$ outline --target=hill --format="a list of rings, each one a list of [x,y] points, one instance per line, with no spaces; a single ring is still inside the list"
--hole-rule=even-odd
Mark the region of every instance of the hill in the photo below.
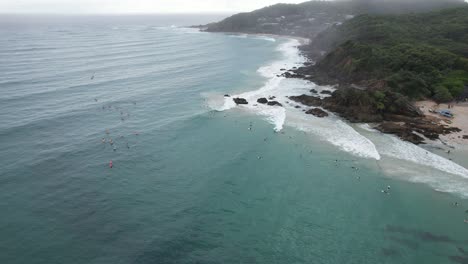
[[[300,4],[279,4],[267,7],[248,13],[237,14],[217,23],[213,23],[205,26],[206,30],[210,32],[227,32],[260,33],[286,35],[298,36],[312,38],[321,31],[333,25],[340,25],[345,21],[359,14],[394,14],[414,12],[423,12],[461,5],[463,4],[463,0],[414,0],[410,1],[400,0],[349,0],[347,1],[311,1]]]
[[[319,34],[308,47],[302,47],[311,56],[315,56],[318,61],[317,65],[309,68],[335,79],[342,83],[380,83],[380,86],[387,87],[412,99],[431,97],[439,101],[449,101],[461,94],[468,81],[468,7],[465,7],[420,14],[388,15],[377,16],[369,15],[361,15],[340,26],[335,26]],[[328,54],[322,58],[317,58],[317,51]],[[303,73],[308,71],[302,68]]]

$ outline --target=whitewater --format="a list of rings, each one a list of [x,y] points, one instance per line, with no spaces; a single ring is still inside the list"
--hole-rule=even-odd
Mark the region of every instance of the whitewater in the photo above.
[[[291,127],[322,140],[358,157],[376,161],[380,169],[388,176],[400,175],[404,171],[405,180],[425,183],[440,191],[454,192],[464,196],[468,196],[468,169],[452,161],[413,144],[405,142],[394,136],[384,134],[372,129],[367,124],[361,125],[352,125],[329,111],[329,118],[320,118],[303,113],[310,108],[287,99],[291,96],[296,96],[304,94],[310,94],[310,89],[315,89],[321,97],[329,96],[320,94],[323,90],[332,91],[336,89],[332,86],[320,86],[308,81],[300,79],[292,79],[283,77],[284,69],[290,69],[303,66],[307,59],[300,53],[298,46],[302,43],[297,39],[289,39],[285,41],[283,40],[276,50],[282,54],[282,59],[273,62],[258,69],[257,73],[266,79],[264,85],[258,89],[231,95],[222,99],[222,103],[219,103],[221,96],[212,96],[209,104],[214,110],[223,111],[236,109],[260,116],[265,120],[273,125],[273,129],[277,132],[281,132],[285,126]],[[258,98],[268,98],[280,102],[282,106],[270,106],[256,103]],[[248,105],[236,105],[232,98],[246,98]],[[233,35],[237,38],[248,38],[250,35]],[[272,37],[265,37],[264,40],[271,41]],[[258,35],[251,38],[262,39]],[[395,160],[399,163],[389,162]]]

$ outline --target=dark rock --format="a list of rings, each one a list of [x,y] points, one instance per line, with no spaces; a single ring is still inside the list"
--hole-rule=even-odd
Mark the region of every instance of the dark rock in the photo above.
[[[260,98],[256,101],[259,103],[263,104],[267,104],[268,102],[269,101],[265,98]]]
[[[297,106],[299,105],[295,106],[296,109],[300,109],[301,107],[302,106]]]
[[[383,123],[376,127],[376,129],[384,133],[393,134],[397,135],[399,137],[404,140],[418,145],[424,143],[424,138],[414,133],[413,133],[412,129],[407,126],[403,124],[392,122],[383,122]]]
[[[276,97],[275,96],[271,96],[267,99],[272,100],[276,99]]]
[[[285,70],[287,69],[284,68],[280,69],[280,71],[287,71]]]
[[[303,95],[299,96],[290,96],[290,99],[294,101],[302,104],[308,106],[321,106],[322,104],[322,99],[321,99],[317,97],[306,95]]]
[[[230,97],[230,95],[229,94],[225,94],[224,97]]]
[[[248,104],[248,101],[246,99],[242,98],[233,98],[233,101],[238,105],[244,104],[244,105]]]
[[[282,104],[276,101],[271,101],[267,103],[269,106],[282,106]]]
[[[463,139],[468,140],[468,135],[464,135],[463,138]]]
[[[310,114],[320,118],[327,117],[329,116],[329,114],[321,109],[319,108],[314,108],[309,110],[305,113],[308,114]]]
[[[310,92],[316,94],[319,92],[315,89],[311,89]]]
[[[285,72],[283,75],[284,77],[289,78],[293,78],[293,74],[289,72]]]
[[[332,95],[332,91],[326,90],[325,90],[321,92],[321,94],[328,95]]]

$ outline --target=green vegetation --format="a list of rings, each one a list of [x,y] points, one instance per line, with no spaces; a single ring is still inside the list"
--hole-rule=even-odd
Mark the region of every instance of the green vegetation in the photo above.
[[[464,5],[464,0],[352,0],[343,0],[341,1],[310,1],[299,4],[279,4],[267,7],[247,13],[242,13],[234,15],[220,22],[207,25],[207,31],[216,32],[270,33],[274,34],[293,35],[304,37],[313,37],[323,30],[333,25],[339,24],[356,15],[363,14],[398,14],[414,12],[425,12],[433,10],[438,10],[451,7]]]
[[[332,51],[318,63],[318,68],[343,81],[354,82],[373,80],[385,80],[388,86],[394,91],[415,99],[430,97],[442,102],[451,100],[461,94],[468,83],[468,7],[463,7],[435,12],[420,14],[392,15],[377,16],[365,15],[359,16],[340,26],[333,27],[319,35],[310,47]]]
[[[335,78],[344,83],[356,83],[369,88],[368,84],[379,83],[379,89],[386,90],[406,96],[413,100],[430,97],[441,102],[452,100],[462,93],[468,83],[468,8],[464,0],[339,0],[335,1],[311,1],[296,5],[290,4],[280,4],[257,10],[253,12],[234,15],[220,22],[205,26],[207,31],[222,32],[265,33],[310,37],[314,41],[302,51],[319,61],[314,70]],[[376,107],[383,110],[384,104],[374,97],[369,97],[377,100]],[[322,59],[323,52],[328,55]]]

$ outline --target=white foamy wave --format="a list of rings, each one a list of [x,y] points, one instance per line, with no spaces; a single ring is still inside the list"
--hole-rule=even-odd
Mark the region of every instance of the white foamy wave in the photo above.
[[[320,92],[324,90],[333,90],[333,87],[321,87],[300,79],[289,79],[282,77],[277,77],[282,73],[281,69],[290,69],[294,67],[300,67],[306,60],[299,52],[297,48],[299,41],[294,39],[279,45],[277,50],[283,54],[283,59],[257,69],[259,74],[268,79],[264,85],[257,90],[251,91],[231,96],[234,98],[238,97],[246,99],[250,104],[239,106],[239,108],[264,117],[269,122],[274,125],[276,131],[282,130],[285,124],[300,130],[311,133],[339,147],[345,151],[349,152],[361,157],[380,160],[380,156],[372,142],[358,133],[350,126],[337,118],[323,119],[316,118],[310,115],[305,115],[301,110],[296,108],[298,104],[289,101],[288,96],[308,93],[311,88],[313,88]],[[262,97],[277,101],[283,105],[283,107],[273,106],[273,107],[255,103],[257,99]],[[231,98],[225,98],[223,106],[215,109],[222,111],[237,107]]]
[[[256,90],[234,95],[230,98],[226,96],[223,106],[215,110],[222,111],[231,109],[237,106],[232,99],[237,97],[244,98],[250,103],[239,107],[266,118],[266,120],[274,125],[274,129],[278,131],[283,129],[283,127],[286,117],[286,112],[283,107],[275,106],[267,106],[259,104],[256,104],[257,99],[262,97],[269,98],[275,96],[275,100],[283,104],[285,103],[285,97],[283,93],[281,93],[281,84],[286,78],[277,76],[281,73],[281,68],[286,68],[288,69],[302,65],[305,60],[299,53],[296,47],[299,45],[299,41],[295,40],[291,40],[278,46],[278,50],[283,54],[283,59],[272,63],[272,64],[259,68],[258,72],[264,77],[268,78],[267,82],[257,90]],[[240,35],[232,35],[233,37]]]
[[[378,160],[382,159],[380,155],[372,141],[359,133],[349,125],[335,117],[325,118],[317,118],[310,115],[305,115],[302,111],[292,112],[295,111],[291,109],[291,113],[288,113],[287,125],[291,126],[303,131],[311,133],[319,137],[323,140],[327,141],[345,151],[360,157]]]
[[[376,132],[376,130],[372,128],[369,124],[359,124],[358,126],[363,129],[369,132]]]
[[[246,34],[229,34],[231,35],[227,35],[231,38],[240,38],[244,39],[248,37],[247,36]]]
[[[428,151],[411,143],[405,142],[393,136],[387,135],[382,135],[383,140],[381,146],[378,148],[381,154],[402,160],[410,161],[414,163],[430,167],[446,172],[463,177],[468,179],[468,170],[465,168],[449,160]]]
[[[213,110],[220,111],[222,111],[227,110],[223,108],[227,102],[226,101],[226,96],[225,98],[222,94],[216,93],[202,93],[201,95],[204,101],[206,106]],[[235,108],[235,103],[233,102],[232,102],[234,106]],[[229,100],[232,101],[232,100],[233,99]]]
[[[276,42],[277,40],[275,38],[266,36],[257,35],[239,34],[230,34],[229,37],[233,38],[237,38],[246,39],[246,38],[258,40],[262,40],[272,42]]]
[[[276,39],[271,37],[261,36],[257,37],[253,38],[255,39],[262,40],[273,42],[276,42]]]
[[[449,160],[425,150],[415,145],[403,141],[393,136],[380,133],[367,124],[352,126],[330,113],[330,118],[318,118],[303,113],[307,108],[289,100],[286,96],[306,94],[313,88],[319,92],[326,90],[334,90],[334,88],[319,86],[300,79],[288,79],[278,76],[282,73],[281,69],[290,69],[294,67],[300,67],[306,60],[300,54],[297,48],[299,41],[293,40],[278,45],[278,49],[283,55],[283,59],[262,67],[258,69],[258,73],[267,79],[266,83],[259,89],[234,95],[229,98],[224,98],[223,103],[218,105],[215,109],[221,111],[236,108],[244,110],[263,117],[274,126],[275,130],[281,130],[286,125],[311,134],[338,147],[343,150],[357,156],[370,159],[381,160],[380,165],[385,173],[394,177],[399,177],[405,180],[430,184],[434,189],[468,195],[468,170],[461,166]],[[257,99],[263,97],[268,98],[273,96],[283,107],[262,105],[255,103]],[[236,97],[245,98],[250,104],[238,106],[231,100]]]

